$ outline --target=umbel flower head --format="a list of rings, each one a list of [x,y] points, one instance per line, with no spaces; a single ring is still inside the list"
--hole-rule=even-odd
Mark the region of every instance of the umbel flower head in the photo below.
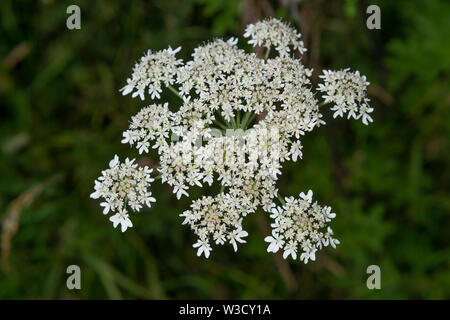
[[[127,79],[127,85],[121,89],[123,95],[126,95],[132,92],[132,98],[139,96],[143,101],[144,99],[145,88],[152,99],[156,98],[160,98],[160,92],[162,92],[161,84],[168,85],[172,84],[176,75],[177,67],[182,64],[182,60],[178,60],[175,58],[175,54],[180,51],[181,47],[174,50],[170,47],[169,48],[158,52],[153,52],[150,50],[136,63],[133,69],[133,73],[131,78]]]
[[[326,224],[337,215],[331,212],[331,207],[323,207],[312,201],[313,192],[310,189],[307,194],[300,193],[299,198],[287,197],[284,199],[282,207],[273,208],[270,216],[275,222],[271,224],[272,230],[272,235],[265,238],[265,241],[269,243],[267,251],[276,253],[279,250],[283,250],[283,256],[285,259],[289,256],[296,260],[298,247],[301,249],[300,260],[306,263],[310,260],[315,261],[315,252],[323,247],[330,245],[334,248],[340,243],[339,240],[333,238],[333,230]]]
[[[245,30],[244,37],[251,38],[248,42],[254,46],[262,46],[268,49],[274,47],[279,54],[283,57],[288,55],[290,52],[290,46],[297,50],[302,54],[307,51],[304,47],[303,41],[300,40],[301,34],[287,24],[275,18],[271,18],[257,23],[248,25]]]
[[[248,234],[244,229],[245,217],[250,214],[266,214],[273,218],[272,233],[265,238],[269,252],[283,251],[283,258],[298,258],[305,263],[315,260],[317,251],[329,245],[335,247],[338,243],[329,224],[335,216],[330,207],[319,205],[312,201],[312,191],[300,194],[299,198],[281,197],[277,184],[284,162],[300,160],[303,155],[302,136],[324,124],[321,105],[330,103],[335,117],[348,113],[348,118],[361,119],[364,124],[371,122],[369,100],[366,96],[367,80],[357,72],[352,73],[347,69],[336,71],[323,71],[322,82],[315,91],[311,80],[312,70],[304,66],[299,59],[294,58],[294,50],[301,54],[306,51],[298,31],[278,19],[269,19],[247,26],[245,35],[251,45],[266,47],[265,58],[240,50],[236,37],[228,40],[217,39],[196,48],[188,62],[175,57],[181,48],[146,53],[135,65],[131,76],[121,91],[123,95],[130,94],[143,100],[147,97],[156,101],[145,106],[132,118],[128,129],[123,132],[122,142],[136,148],[140,154],[147,154],[154,148],[159,156],[158,175],[152,178],[150,168],[137,166],[134,159],[120,163],[116,155],[109,166],[95,182],[95,191],[90,197],[103,199],[104,213],[115,212],[110,219],[115,227],[120,224],[123,231],[132,226],[130,212],[139,210],[155,201],[150,191],[150,183],[157,179],[171,187],[177,199],[188,195],[192,187],[203,188],[204,196],[193,200],[190,208],[181,213],[182,223],[190,227],[198,239],[193,244],[198,256],[210,257],[214,245],[231,245],[235,251],[246,242]],[[158,101],[164,87],[180,98],[181,105],[177,107]],[[268,55],[272,47],[277,55]],[[323,96],[323,103],[316,96]]]
[[[103,214],[107,214],[111,211],[116,214],[110,217],[115,229],[120,224],[123,233],[128,227],[133,227],[127,211],[128,207],[135,211],[139,211],[144,205],[150,208],[152,202],[156,201],[149,189],[150,185],[154,180],[149,174],[153,171],[147,167],[139,167],[133,162],[136,160],[130,160],[126,158],[125,163],[120,163],[118,156],[116,154],[114,158],[109,164],[109,169],[102,171],[102,175],[95,182],[95,190],[90,197],[94,199],[102,198],[105,200],[100,205],[104,207]]]
[[[335,111],[333,115],[334,119],[338,116],[343,117],[345,113],[348,113],[348,120],[351,116],[355,119],[362,118],[362,122],[367,126],[369,122],[373,122],[373,121],[369,114],[374,110],[368,104],[370,100],[366,96],[366,89],[369,84],[366,80],[366,77],[360,75],[359,71],[352,73],[347,69],[336,71],[324,70],[320,78],[324,79],[324,83],[318,85],[318,90],[325,93],[322,97],[325,99],[325,103],[335,103],[331,110]]]

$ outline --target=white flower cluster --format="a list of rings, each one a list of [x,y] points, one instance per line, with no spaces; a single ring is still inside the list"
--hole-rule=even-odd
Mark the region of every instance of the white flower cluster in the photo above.
[[[172,84],[177,71],[177,66],[182,65],[182,60],[175,58],[175,54],[182,48],[180,47],[174,50],[170,48],[157,52],[153,52],[149,50],[135,65],[133,69],[133,73],[131,78],[127,79],[127,85],[121,89],[123,96],[133,92],[132,97],[138,96],[144,101],[144,97],[145,89],[148,88],[148,92],[151,96],[152,99],[159,98],[162,91],[161,85],[162,81],[166,86]]]
[[[275,219],[272,236],[265,239],[270,242],[269,251],[274,252],[283,248],[285,259],[289,254],[295,259],[299,245],[301,261],[315,260],[315,251],[329,244],[334,246],[340,242],[333,239],[331,229],[323,230],[334,215],[330,213],[330,208],[312,204],[312,193],[299,195],[301,199],[286,198],[286,204],[279,195],[276,185],[284,162],[303,158],[301,136],[324,124],[310,79],[313,72],[290,55],[290,46],[304,53],[303,43],[295,29],[275,18],[247,26],[245,37],[251,37],[249,44],[275,48],[280,56],[262,59],[237,47],[237,39],[232,38],[227,41],[219,39],[195,48],[190,61],[184,62],[175,58],[177,50],[168,49],[158,52],[148,52],[136,65],[122,92],[143,99],[146,88],[152,99],[159,99],[163,84],[181,99],[181,107],[175,108],[167,103],[148,105],[132,118],[129,128],[123,134],[122,142],[136,147],[141,154],[156,148],[159,158],[158,179],[171,186],[176,197],[189,196],[189,188],[201,187],[210,191],[220,187],[220,192],[214,196],[205,196],[192,202],[191,208],[180,214],[199,239],[194,245],[198,255],[210,256],[211,244],[222,245],[229,242],[236,251],[238,243],[244,243],[247,233],[243,228],[243,218],[261,208]],[[138,211],[144,203],[149,206],[154,199],[147,189],[152,179],[148,168],[138,168],[132,160],[120,165],[117,158],[96,182],[93,198],[105,197],[106,201],[101,204],[107,210],[120,211],[112,220],[115,226],[120,222],[123,231],[131,225],[126,208]],[[356,118],[363,117],[363,122],[372,120],[367,114],[371,111],[365,97],[366,81],[356,73],[343,76],[326,71],[325,85],[319,87],[320,92],[326,90],[325,102],[338,102]],[[284,206],[278,208],[275,201],[278,197]],[[359,110],[352,107],[358,104]]]
[[[249,234],[242,229],[242,218],[248,214],[254,212],[256,207],[253,205],[250,197],[242,197],[240,189],[232,189],[228,194],[221,193],[214,197],[206,196],[193,202],[190,209],[179,215],[185,218],[183,224],[188,224],[199,238],[197,242],[192,246],[198,248],[197,255],[199,256],[203,253],[207,259],[212,249],[209,242],[211,236],[215,243],[222,245],[226,242],[231,243],[235,251],[237,251],[237,242],[243,243],[247,242],[243,238]]]
[[[277,175],[281,174],[278,153],[279,144],[276,132],[264,132],[260,129],[253,129],[239,135],[234,133],[227,136],[212,137],[202,144],[198,142],[199,136],[194,131],[190,131],[183,135],[181,140],[166,147],[161,148],[160,166],[159,170],[163,181],[171,185],[178,199],[183,195],[188,196],[188,189],[193,186],[202,187],[204,182],[211,186],[214,181],[214,176],[223,187],[247,188],[251,185],[255,191],[262,190],[269,194],[274,194],[274,185]],[[268,199],[256,199],[257,204],[268,205]],[[247,190],[250,194],[253,190]]]
[[[159,104],[159,105],[154,104],[144,108],[136,115],[132,117],[129,130],[123,131],[123,136],[122,143],[128,143],[132,146],[135,142],[140,155],[144,152],[148,153],[151,146],[150,142],[155,141],[154,148],[157,148],[161,146],[167,146],[167,139],[171,130],[173,113],[169,111],[167,102],[163,105]]]
[[[147,167],[139,167],[134,163],[135,159],[131,160],[126,158],[125,163],[120,163],[117,154],[109,164],[109,169],[103,170],[101,175],[95,182],[95,191],[90,195],[94,200],[102,197],[105,201],[100,204],[104,208],[103,212],[106,216],[110,211],[117,213],[109,218],[115,229],[119,223],[123,233],[128,227],[132,227],[132,223],[127,212],[127,206],[135,211],[139,211],[144,205],[151,207],[151,203],[156,201],[149,189],[150,183],[154,181],[149,174],[153,171]]]
[[[310,260],[314,261],[316,251],[330,245],[334,248],[341,242],[333,237],[333,231],[327,224],[337,215],[331,212],[331,207],[323,207],[312,201],[313,192],[309,190],[308,194],[300,193],[299,198],[290,197],[286,197],[284,205],[280,207],[273,208],[270,217],[274,219],[274,223],[271,224],[272,230],[272,235],[265,238],[265,241],[269,243],[267,250],[269,252],[276,252],[283,249],[283,258],[290,256],[295,260],[297,257],[297,251],[299,246],[301,251],[300,258],[305,264]]]
[[[287,24],[275,18],[271,18],[257,23],[248,25],[245,30],[244,37],[252,39],[248,42],[254,46],[262,46],[268,48],[275,47],[275,48],[281,56],[287,56],[290,52],[290,46],[297,50],[302,54],[307,51],[302,41],[300,40],[301,34]]]
[[[361,76],[359,72],[360,71],[350,72],[348,68],[339,71],[323,70],[323,74],[318,77],[323,79],[324,84],[319,84],[318,90],[326,94],[322,96],[325,100],[325,103],[334,103],[335,105],[330,109],[335,111],[333,117],[335,118],[338,116],[343,117],[348,111],[348,119],[352,118],[357,119],[362,118],[362,122],[366,125],[370,122],[374,122],[369,114],[374,110],[368,104],[370,100],[366,96],[366,91],[369,84],[367,81],[365,76]]]
[[[281,162],[291,159],[295,161],[302,156],[299,137],[321,123],[317,102],[310,88],[311,70],[307,69],[297,60],[289,57],[269,59],[265,61],[236,47],[236,38],[226,41],[220,40],[196,48],[193,54],[193,59],[178,69],[177,79],[174,84],[183,98],[183,103],[177,112],[170,112],[167,104],[146,107],[133,117],[129,130],[124,132],[122,143],[135,144],[140,153],[149,151],[151,141],[156,140],[154,146],[160,155],[160,171],[163,181],[172,186],[177,198],[188,194],[187,190],[193,186],[212,185],[214,174],[218,175],[218,182],[227,187],[243,185],[245,180],[241,176],[245,174],[251,177],[261,176],[272,184],[276,181],[276,175],[281,173]],[[252,115],[260,115],[264,112],[266,117],[253,126],[252,130],[245,131]],[[242,134],[223,135],[220,130],[226,130],[226,126],[237,132],[242,129]],[[180,139],[169,143],[165,140],[168,136],[172,137],[176,136]],[[258,161],[270,153],[270,157],[263,161]],[[237,119],[237,114],[242,115],[241,119]]]

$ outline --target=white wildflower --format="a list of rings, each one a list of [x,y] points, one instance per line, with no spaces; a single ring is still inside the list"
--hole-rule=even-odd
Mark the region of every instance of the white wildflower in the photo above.
[[[326,223],[330,221],[335,215],[330,214],[331,208],[319,206],[316,202],[312,202],[313,193],[310,189],[307,194],[301,192],[298,199],[291,197],[284,199],[285,203],[282,208],[278,207],[270,217],[276,222],[271,225],[273,229],[272,236],[265,237],[265,241],[270,243],[267,252],[276,252],[281,249],[284,251],[283,256],[285,259],[289,256],[296,260],[298,247],[301,249],[300,260],[306,263],[310,260],[314,261],[316,251],[329,244],[334,248],[340,242],[333,238],[333,231]],[[290,239],[287,243],[283,239]]]
[[[117,213],[113,216],[111,216],[109,220],[112,222],[113,222],[113,227],[116,228],[120,223],[121,227],[121,231],[124,232],[125,232],[128,227],[132,227],[133,225],[130,219],[129,220],[129,216],[127,213],[126,209],[119,209],[119,212]]]
[[[272,236],[269,236],[265,237],[264,241],[269,243],[269,245],[267,249],[267,252],[271,252],[276,253],[279,249],[283,247],[283,245],[285,242],[283,239],[284,237],[276,232],[274,232],[276,231],[272,232]]]
[[[121,223],[121,229],[123,233],[128,227],[133,227],[126,208],[128,207],[135,211],[139,211],[143,205],[151,207],[151,202],[155,202],[155,198],[151,197],[151,193],[149,190],[150,183],[154,181],[149,174],[153,171],[147,167],[139,167],[134,163],[134,159],[130,161],[127,157],[124,163],[120,163],[117,154],[109,163],[110,168],[103,171],[101,176],[95,182],[95,190],[90,197],[94,199],[103,198],[105,201],[100,204],[104,209],[102,214],[107,214],[111,211],[117,213],[109,219],[113,222],[114,228]]]
[[[195,248],[198,248],[197,252],[197,256],[201,256],[203,253],[207,259],[208,258],[212,250],[207,240],[203,239],[200,239],[196,242],[198,243],[193,244],[194,249]]]
[[[131,78],[127,79],[127,85],[120,90],[124,96],[132,92],[133,92],[132,97],[138,96],[144,101],[145,89],[148,88],[148,92],[153,100],[155,98],[161,98],[159,94],[162,90],[161,86],[162,82],[166,86],[173,84],[175,76],[178,70],[178,66],[182,64],[182,60],[176,59],[175,54],[181,49],[180,47],[174,50],[170,48],[161,51],[155,52],[148,50],[146,54],[135,64]]]
[[[280,56],[287,56],[290,52],[290,45],[296,50],[299,50],[302,55],[306,50],[302,41],[300,40],[301,34],[287,24],[275,18],[271,18],[257,23],[248,25],[245,30],[244,37],[251,38],[248,43],[254,46],[262,46],[267,48],[274,47],[279,52]]]
[[[244,237],[248,236],[248,233],[240,228],[238,228],[230,233],[228,237],[231,244],[233,245],[234,251],[237,251],[237,242],[244,243],[246,243],[246,241],[241,238]]]
[[[159,157],[159,179],[170,186],[177,199],[189,195],[191,188],[220,187],[221,191],[216,196],[205,196],[192,201],[191,208],[181,214],[183,224],[190,227],[198,239],[192,247],[197,248],[197,255],[208,258],[212,249],[210,243],[217,245],[231,244],[235,252],[249,234],[243,228],[243,219],[260,208],[270,213],[272,234],[264,239],[268,244],[267,252],[282,251],[285,259],[290,256],[295,259],[299,256],[303,262],[314,261],[316,251],[329,245],[334,247],[339,243],[328,224],[335,216],[330,207],[322,207],[312,201],[313,192],[300,193],[299,198],[287,197],[281,208],[273,202],[278,193],[277,182],[285,162],[303,159],[302,137],[324,123],[311,81],[312,71],[294,57],[294,50],[305,53],[300,33],[286,23],[273,18],[247,26],[244,36],[248,38],[251,45],[274,49],[270,58],[262,59],[239,48],[237,37],[226,40],[218,39],[195,48],[190,61],[184,62],[174,56],[180,49],[170,48],[156,52],[148,51],[135,65],[131,76],[121,90],[123,95],[131,94],[144,100],[147,94],[152,99],[159,99],[165,87],[181,98],[178,109],[165,103],[147,105],[131,118],[129,128],[123,132],[121,142],[135,147],[141,155],[156,150]],[[149,188],[152,180],[148,166],[141,168],[127,158],[123,164],[116,155],[96,181],[91,198],[104,198],[100,204],[104,214],[114,213],[110,218],[116,228],[120,223],[122,232],[133,226],[127,210],[138,211],[156,201]],[[370,102],[366,95],[367,82],[365,77],[347,69],[338,71],[324,71],[323,82],[318,88],[327,103],[333,103],[334,117],[346,115],[350,118],[361,119],[364,124],[372,123]]]
[[[368,103],[370,100],[366,96],[367,87],[369,84],[365,76],[361,76],[359,72],[360,71],[350,72],[348,68],[338,71],[324,70],[322,75],[318,76],[323,79],[323,83],[318,85],[318,91],[325,93],[323,96],[325,103],[335,103],[331,110],[335,111],[333,115],[334,119],[338,116],[342,117],[348,112],[348,118],[354,117],[352,118],[356,119],[362,118],[362,122],[366,125],[373,121],[369,114],[373,111],[373,108],[369,107]]]

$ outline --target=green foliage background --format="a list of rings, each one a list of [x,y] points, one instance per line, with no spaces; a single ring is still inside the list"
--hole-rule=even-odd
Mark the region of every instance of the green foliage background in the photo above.
[[[75,299],[142,298],[325,299],[344,298],[371,299],[450,298],[449,200],[450,6],[449,1],[381,1],[336,0],[272,1],[202,0],[108,1],[27,1],[1,0],[0,5],[0,219],[3,223],[0,298]],[[190,205],[189,198],[178,202],[165,185],[155,184],[156,206],[135,216],[133,229],[122,234],[103,216],[97,202],[90,199],[94,180],[114,155],[138,157],[137,151],[120,143],[122,131],[127,127],[129,118],[143,106],[141,102],[119,93],[135,62],[145,50],[182,46],[181,58],[187,59],[197,45],[215,37],[241,36],[246,23],[271,14],[291,22],[304,34],[309,51],[304,63],[317,69],[349,67],[366,74],[372,85],[369,92],[374,108],[374,123],[367,127],[359,121],[333,120],[329,110],[325,115],[328,125],[304,137],[304,159],[298,163],[286,165],[279,185],[283,195],[294,195],[312,188],[319,203],[331,205],[337,214],[332,226],[341,244],[336,251],[329,248],[320,252],[316,262],[305,265],[296,260],[284,264],[265,251],[264,236],[256,215],[248,216],[245,226],[249,231],[248,243],[235,254],[230,246],[215,249],[209,260],[197,258],[192,247],[195,238],[177,215]],[[82,30],[69,31],[65,26],[67,5],[77,3],[82,11]],[[365,9],[370,3],[381,6],[382,30],[367,30]],[[366,286],[366,267],[373,264],[380,265],[382,272],[382,290],[368,290]],[[66,288],[66,266],[78,264],[82,272],[82,289],[71,291]],[[17,233],[6,233],[6,221],[16,213],[18,219]]]

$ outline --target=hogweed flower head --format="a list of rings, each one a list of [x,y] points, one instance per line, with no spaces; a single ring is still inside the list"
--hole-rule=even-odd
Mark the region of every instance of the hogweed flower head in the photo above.
[[[239,245],[245,243],[248,235],[243,223],[246,216],[257,212],[259,208],[268,213],[273,220],[271,235],[266,237],[269,252],[283,251],[283,257],[300,258],[302,262],[314,261],[316,252],[327,245],[334,247],[340,243],[333,236],[329,223],[335,216],[330,207],[322,206],[312,201],[312,191],[297,198],[280,196],[277,186],[284,162],[301,160],[303,155],[302,136],[323,125],[321,104],[317,96],[323,95],[324,103],[333,103],[334,118],[348,113],[348,117],[361,118],[364,124],[371,122],[369,100],[366,96],[367,82],[365,77],[348,69],[337,71],[323,71],[322,82],[315,91],[311,78],[313,70],[304,66],[299,59],[294,58],[294,51],[306,52],[299,32],[278,19],[269,19],[247,26],[244,35],[251,45],[266,47],[264,59],[240,49],[236,37],[226,40],[218,39],[195,48],[191,60],[185,62],[174,56],[181,48],[146,53],[135,65],[131,76],[121,91],[144,100],[147,92],[151,99],[159,99],[164,86],[181,99],[181,105],[177,108],[166,103],[156,103],[145,106],[132,118],[128,129],[123,132],[122,142],[136,148],[140,154],[149,153],[151,149],[156,149],[159,157],[158,178],[169,185],[178,199],[189,194],[190,188],[197,187],[214,190],[214,185],[221,189],[217,195],[207,195],[192,201],[191,207],[180,215],[198,238],[193,245],[199,256],[209,257],[214,245],[230,244],[236,252]],[[95,191],[90,197],[103,199],[104,213],[115,212],[110,219],[115,227],[120,224],[123,232],[132,225],[128,212],[139,210],[155,201],[150,192],[151,169],[139,166],[130,159],[121,164],[116,156],[95,182]],[[272,46],[279,56],[270,57],[269,53]]]
[[[168,110],[168,103],[155,105],[155,104],[143,108],[137,115],[132,117],[129,129],[123,132],[123,138],[121,142],[132,145],[136,144],[136,147],[141,155],[144,152],[148,153],[150,148],[160,148],[167,144],[172,123],[171,118],[173,117],[173,113]]]
[[[102,175],[95,180],[95,190],[90,196],[94,199],[102,198],[105,200],[100,205],[104,207],[103,214],[107,215],[110,211],[116,215],[110,217],[110,221],[113,222],[114,228],[120,223],[122,232],[133,225],[127,213],[129,207],[134,211],[138,211],[144,206],[151,207],[151,203],[156,201],[150,190],[150,183],[154,181],[149,174],[153,171],[146,166],[140,167],[134,163],[135,159],[130,160],[127,157],[124,163],[120,162],[117,155],[109,162],[109,168],[102,171]]]
[[[366,91],[369,84],[367,81],[365,76],[361,76],[359,71],[351,72],[347,69],[337,71],[325,70],[323,72],[319,77],[323,79],[324,84],[319,84],[318,91],[324,92],[323,98],[325,99],[325,103],[335,103],[331,110],[335,111],[333,115],[334,119],[338,116],[343,117],[346,112],[349,120],[351,116],[355,119],[362,118],[362,122],[366,125],[373,121],[369,114],[374,110],[368,104],[370,100],[366,96]]]
[[[252,205],[250,197],[242,198],[239,190],[233,190],[228,193],[219,193],[216,197],[206,196],[194,201],[191,206],[191,210],[184,211],[180,216],[185,218],[183,224],[188,224],[194,232],[199,238],[194,247],[198,247],[197,255],[199,256],[203,253],[208,258],[211,246],[209,241],[214,241],[216,245],[221,244],[230,243],[237,252],[237,244],[247,242],[243,239],[249,234],[242,228],[242,218],[256,210]]]
[[[127,85],[121,89],[123,95],[126,95],[132,92],[132,98],[138,96],[144,101],[145,92],[146,88],[152,99],[156,98],[160,98],[160,92],[162,92],[161,84],[168,85],[172,84],[176,75],[178,66],[182,64],[182,60],[176,59],[175,54],[180,51],[181,47],[174,50],[170,47],[167,49],[156,52],[149,51],[135,64],[131,78],[127,79]]]
[[[274,47],[282,57],[287,56],[290,52],[290,46],[297,50],[302,54],[307,51],[302,41],[300,40],[301,34],[287,24],[275,18],[271,18],[257,23],[248,25],[245,30],[244,37],[251,38],[248,42],[254,46],[262,46],[268,48]]]
[[[308,194],[300,193],[299,198],[289,197],[285,197],[283,205],[273,208],[270,217],[275,221],[271,224],[272,230],[272,235],[265,238],[265,241],[269,243],[267,250],[269,252],[276,252],[283,249],[283,258],[290,256],[295,260],[297,257],[297,252],[300,247],[300,258],[305,264],[310,260],[314,261],[316,252],[323,247],[330,245],[334,248],[340,243],[339,240],[333,238],[333,231],[327,224],[337,215],[331,212],[331,207],[323,207],[312,201],[313,192],[309,190]]]

